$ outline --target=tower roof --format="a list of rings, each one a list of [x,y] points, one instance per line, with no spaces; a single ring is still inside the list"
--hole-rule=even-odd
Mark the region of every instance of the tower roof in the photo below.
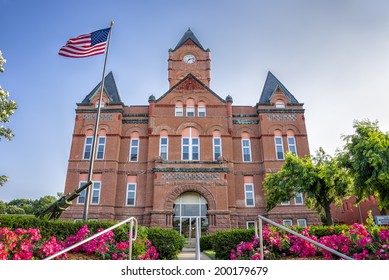
[[[104,90],[108,96],[108,97],[112,103],[122,103],[114,78],[112,71],[105,76],[104,83]],[[81,103],[90,103],[93,97],[99,90],[101,86],[101,81],[84,99]]]
[[[189,40],[190,40],[201,49],[204,51],[208,51],[206,50],[205,50],[199,41],[189,27],[188,29],[182,37],[181,39],[176,46],[172,51],[174,51],[176,50],[183,45]]]
[[[282,91],[289,100],[290,104],[294,104],[295,105],[300,104],[298,101],[289,91],[273,74],[269,71],[265,82],[259,102],[259,104],[270,104],[270,101],[274,93],[277,89],[278,88]]]

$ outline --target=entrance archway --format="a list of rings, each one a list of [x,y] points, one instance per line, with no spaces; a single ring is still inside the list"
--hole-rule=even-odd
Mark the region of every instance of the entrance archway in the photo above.
[[[208,207],[207,200],[200,194],[196,192],[190,191],[182,194],[175,199],[173,206],[174,211],[173,222],[173,228],[186,238],[188,239],[189,245],[196,236],[196,220],[199,216],[200,220],[200,224],[201,234],[205,234],[208,230]]]

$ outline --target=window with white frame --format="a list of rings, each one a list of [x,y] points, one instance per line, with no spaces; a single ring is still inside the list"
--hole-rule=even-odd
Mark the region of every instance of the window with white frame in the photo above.
[[[101,182],[93,182],[91,194],[91,204],[95,205],[99,204],[100,200],[101,184]]]
[[[130,161],[138,161],[139,145],[139,138],[132,138],[130,144],[131,142],[130,149]]]
[[[293,224],[292,220],[290,219],[287,219],[283,220],[283,225],[286,226],[292,226]]]
[[[83,155],[83,159],[90,159],[92,151],[92,148],[93,136],[87,136],[85,139],[84,151]]]
[[[176,105],[175,110],[175,116],[178,117],[182,117],[183,115],[183,106],[181,105]]]
[[[254,185],[251,183],[247,183],[244,185],[245,189],[245,206],[247,207],[251,207],[255,206],[254,193]]]
[[[306,219],[297,219],[297,226],[302,227],[306,227],[307,226],[307,222]]]
[[[193,106],[186,106],[186,116],[189,117],[194,117],[195,115],[195,107]]]
[[[213,140],[213,160],[218,160],[218,159],[222,154],[222,146],[221,138],[219,137],[214,137]]]
[[[199,105],[198,108],[198,116],[201,117],[206,117],[206,107],[204,105],[202,106]]]
[[[278,108],[285,108],[285,103],[281,100],[277,100],[275,105],[277,109]]]
[[[277,160],[284,160],[284,153],[282,137],[280,136],[275,136],[274,141],[275,141],[276,155]]]
[[[246,162],[251,162],[251,148],[250,139],[242,139],[242,153],[243,161]]]
[[[168,137],[164,136],[165,137],[160,137],[160,155],[164,160],[168,160]]]
[[[290,201],[283,201],[282,200],[281,205],[290,205]]]
[[[100,200],[101,184],[102,183],[98,181],[94,181],[92,186],[89,187],[91,191],[90,194],[91,199],[90,204],[95,204],[93,205],[99,204]],[[77,199],[77,204],[84,204],[86,200],[86,189],[84,189],[80,194]],[[82,181],[79,183],[79,187],[81,187],[87,183],[86,181]]]
[[[136,202],[136,184],[134,183],[128,183],[127,186],[126,202],[126,206],[135,206]]]
[[[246,229],[255,228],[255,221],[247,221],[246,224],[246,228],[248,228]]]
[[[295,205],[302,205],[304,204],[303,199],[303,193],[295,193],[295,195],[294,199]]]
[[[182,160],[199,160],[200,151],[199,140],[195,132],[197,132],[194,128],[190,127],[186,129],[186,134],[190,134],[189,135],[183,136],[182,139]]]
[[[104,159],[105,148],[106,142],[106,137],[104,136],[100,136],[102,137],[98,137],[98,143],[97,150],[96,159]]]
[[[292,154],[297,155],[296,141],[294,136],[289,136],[287,137],[288,145],[288,149]]]

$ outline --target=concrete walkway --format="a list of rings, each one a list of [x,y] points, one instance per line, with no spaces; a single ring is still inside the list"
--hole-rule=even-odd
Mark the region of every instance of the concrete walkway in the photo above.
[[[196,253],[194,248],[183,248],[181,252],[178,255],[178,260],[196,260]],[[208,256],[201,252],[200,253],[200,260],[212,260]]]

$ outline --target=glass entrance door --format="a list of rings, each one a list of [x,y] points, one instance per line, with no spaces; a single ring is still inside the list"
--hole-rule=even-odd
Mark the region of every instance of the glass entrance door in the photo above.
[[[173,227],[190,242],[196,238],[196,218],[199,217],[200,219],[200,232],[204,234],[208,228],[207,205],[206,201],[200,194],[192,192],[187,192],[178,197],[175,202],[174,207]]]

